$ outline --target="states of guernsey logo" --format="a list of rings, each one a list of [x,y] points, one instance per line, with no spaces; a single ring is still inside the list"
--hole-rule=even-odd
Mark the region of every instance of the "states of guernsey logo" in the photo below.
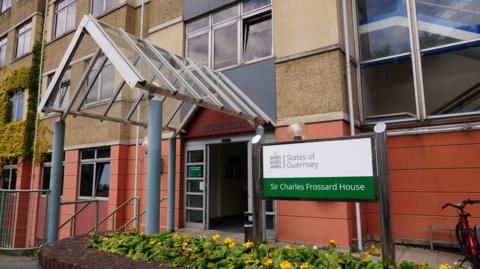
[[[274,153],[274,154],[270,156],[270,169],[281,169],[282,167],[282,156],[277,154],[278,153]]]

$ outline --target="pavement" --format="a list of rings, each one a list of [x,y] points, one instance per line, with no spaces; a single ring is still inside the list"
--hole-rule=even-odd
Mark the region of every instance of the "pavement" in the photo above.
[[[14,255],[0,254],[0,268],[3,269],[41,269],[41,268],[38,262],[38,256],[20,256]]]

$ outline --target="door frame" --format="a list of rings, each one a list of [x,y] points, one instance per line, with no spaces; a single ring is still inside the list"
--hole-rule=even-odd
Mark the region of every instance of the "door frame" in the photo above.
[[[208,180],[209,174],[209,149],[208,145],[241,142],[247,142],[247,170],[252,172],[252,162],[251,158],[252,154],[252,147],[251,140],[255,135],[254,131],[248,133],[238,134],[201,138],[193,138],[185,141],[184,154],[184,167],[185,175],[183,178],[185,188],[184,195],[185,206],[184,209],[184,226],[187,228],[202,228],[207,230],[209,226],[208,220],[209,212],[208,198],[209,192],[208,188],[209,184]],[[187,222],[186,205],[186,196],[187,164],[188,159],[187,152],[193,150],[198,150],[203,148],[204,152],[204,180],[203,203],[203,223],[201,224],[191,223]],[[247,172],[248,199],[248,210],[251,211],[253,204],[252,196],[253,192],[252,177],[251,172]],[[275,137],[274,132],[265,132],[265,143],[270,143],[275,142]]]

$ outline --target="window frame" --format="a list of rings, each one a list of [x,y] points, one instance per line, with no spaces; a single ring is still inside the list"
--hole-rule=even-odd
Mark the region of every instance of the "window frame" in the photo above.
[[[13,160],[9,162],[9,164],[4,165],[2,171],[2,177],[3,177],[3,173],[3,171],[7,170],[11,171],[9,172],[8,185],[8,189],[4,189],[5,190],[15,190],[17,186],[17,174],[15,176],[15,188],[12,189],[11,183],[12,185],[12,180],[13,170],[15,170],[15,173],[19,173],[18,172],[18,165],[16,161],[17,160]],[[4,178],[3,178],[2,179],[2,185],[0,185],[0,189],[3,189],[3,183]]]
[[[30,19],[18,26],[15,30],[15,41],[14,56],[14,60],[19,59],[28,54],[31,53],[32,49],[31,43],[32,39],[32,19]],[[19,40],[20,36],[24,36],[23,43],[23,50],[21,55],[18,55],[19,44]],[[28,49],[26,50],[25,42],[27,35],[28,37]]]
[[[90,148],[82,149],[80,152],[79,174],[78,183],[78,195],[79,199],[90,199],[105,200],[109,200],[110,196],[104,197],[97,197],[96,194],[96,184],[95,184],[97,168],[97,164],[109,164],[111,168],[110,158],[111,158],[111,147],[100,147],[98,148]],[[81,188],[82,175],[81,171],[82,165],[90,165],[93,164],[92,192],[92,196],[83,196],[80,194]],[[81,156],[83,151],[94,150],[94,157],[89,159],[82,159]],[[101,158],[97,158],[99,150],[103,150],[108,148],[109,152],[109,157]],[[109,192],[110,190],[110,173],[109,175]]]
[[[11,10],[12,4],[12,0],[0,0],[0,14],[2,14],[9,10],[10,8]],[[6,2],[8,1],[9,4],[8,5],[5,9],[3,9],[5,1]]]
[[[4,36],[0,37],[0,67],[6,66],[7,64],[7,58],[6,60],[7,54],[8,36],[6,33]],[[4,58],[3,59],[3,64],[2,61],[2,54]],[[3,54],[2,52],[3,50]]]
[[[404,0],[407,8],[407,24],[410,40],[411,52],[401,53],[379,58],[361,61],[360,56],[360,39],[358,15],[358,0],[353,0],[352,6],[353,36],[355,51],[355,57],[358,62],[358,68],[356,68],[359,110],[359,114],[361,125],[370,126],[380,122],[393,123],[411,123],[415,125],[425,125],[425,121],[430,125],[436,121],[441,124],[441,120],[450,120],[461,121],[463,117],[480,116],[480,111],[465,112],[440,115],[428,115],[426,105],[426,97],[424,89],[423,72],[422,62],[424,53],[461,45],[480,43],[480,37],[469,40],[454,42],[447,44],[421,49],[419,33],[419,22],[417,14],[416,0]],[[396,58],[411,56],[412,66],[416,112],[415,118],[399,119],[390,119],[387,117],[380,117],[374,120],[366,119],[364,97],[364,90],[362,84],[362,77],[361,72],[363,64],[370,64],[386,60],[390,60],[395,61]]]
[[[113,95],[114,89],[115,91],[115,83],[113,84],[112,93],[113,94],[106,98],[102,98],[103,85],[102,82],[104,74],[104,70],[107,68],[112,68],[113,70],[114,77],[115,77],[116,71],[115,67],[113,65],[110,61],[107,61],[102,68],[95,68],[95,65],[91,70],[89,75],[94,74],[97,70],[101,69],[99,74],[97,78],[91,86],[88,77],[87,78],[85,85],[86,89],[90,88],[90,90],[85,98],[84,102],[86,107],[89,107],[94,106],[106,101],[110,100]],[[88,98],[94,89],[95,84],[97,84],[98,82],[98,87],[96,90],[97,92],[96,99],[92,101],[88,101]],[[87,64],[88,66],[88,62],[87,60]]]
[[[274,37],[273,24],[272,1],[267,5],[258,8],[245,13],[243,10],[243,1],[234,4],[225,6],[221,8],[193,19],[185,22],[185,28],[188,24],[203,18],[208,17],[208,26],[191,32],[189,33],[185,30],[185,57],[188,57],[189,47],[189,40],[191,39],[208,33],[208,57],[207,55],[208,62],[206,66],[212,70],[221,71],[226,70],[240,66],[262,61],[268,59],[274,58]],[[267,56],[246,61],[244,55],[245,49],[244,45],[245,45],[244,21],[257,16],[271,16],[272,37],[271,48],[271,53]],[[237,64],[216,69],[214,67],[215,63],[214,52],[215,31],[231,25],[237,23]],[[238,6],[238,15],[214,24],[213,21],[213,15],[217,13],[233,7],[234,6]]]
[[[91,14],[96,17],[99,17],[104,15],[110,11],[116,8],[120,5],[120,1],[116,0],[117,3],[112,7],[108,9],[107,8],[107,0],[99,0],[103,2],[102,12],[98,13],[99,14],[94,14],[94,1],[96,0],[90,0],[90,14]]]
[[[9,99],[11,108],[10,111],[10,122],[19,122],[25,120],[24,116],[25,108],[25,90],[19,90],[15,92],[14,92],[12,97]],[[18,107],[19,102],[20,104],[20,100],[22,101],[22,105],[21,118],[17,118],[19,112]],[[18,105],[14,106],[14,104],[15,103]],[[15,109],[15,111],[12,110]]]
[[[77,0],[62,0],[58,1],[55,1],[54,6],[54,21],[52,34],[52,38],[54,39],[60,37],[65,34],[69,32],[74,30],[76,27],[75,23],[76,19],[76,11]],[[57,33],[58,29],[58,16],[60,12],[66,12],[66,18],[63,31],[61,33]],[[72,17],[73,21],[73,25],[71,29],[67,29],[67,25],[68,25],[67,21],[69,17],[68,14],[69,8],[74,5],[75,5],[75,10],[74,14],[75,16]],[[62,9],[58,10],[58,4],[65,1],[67,3]],[[68,1],[72,1],[69,4]]]
[[[49,153],[50,157],[50,161],[46,161],[42,164],[41,169],[41,189],[42,189],[46,190],[43,188],[44,182],[44,174],[45,168],[50,168],[50,177],[51,175],[51,170],[52,164],[51,157],[51,153]],[[60,194],[62,198],[63,197],[64,183],[64,181],[65,177],[63,172],[62,177],[62,181],[60,190],[61,190]],[[62,166],[65,167],[65,162],[63,159],[62,164]],[[46,194],[42,192],[41,196],[46,196]],[[50,184],[51,176],[49,179],[49,185],[50,187]],[[45,189],[51,189],[48,187],[48,188]]]

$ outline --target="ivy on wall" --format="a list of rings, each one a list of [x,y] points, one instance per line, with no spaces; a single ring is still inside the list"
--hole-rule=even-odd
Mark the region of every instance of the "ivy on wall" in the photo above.
[[[45,137],[50,132],[43,124],[38,126],[37,137],[37,148],[33,149],[35,134],[35,129],[37,102],[39,81],[41,46],[41,42],[36,42],[33,47],[32,64],[30,67],[23,67],[10,71],[5,68],[0,70],[0,159],[3,160],[16,158],[22,160],[31,159],[35,150],[35,161],[39,160],[38,156],[47,151],[51,147]],[[15,92],[23,89],[28,89],[27,110],[25,121],[15,122],[10,122],[11,105],[10,99]]]

